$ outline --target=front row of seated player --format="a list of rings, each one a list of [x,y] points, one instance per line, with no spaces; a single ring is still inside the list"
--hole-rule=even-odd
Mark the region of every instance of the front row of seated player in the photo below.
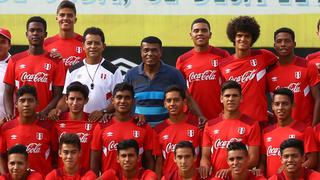
[[[141,167],[140,159],[143,155],[140,150],[142,149],[146,152],[152,150],[155,156],[159,151],[163,154],[162,164],[157,163],[156,169],[163,168],[163,175],[172,174],[172,171],[177,167],[174,161],[174,150],[176,145],[181,141],[186,140],[192,142],[195,147],[195,154],[198,159],[199,145],[194,138],[199,138],[197,130],[193,128],[190,124],[185,124],[188,119],[183,112],[185,101],[184,91],[176,87],[170,87],[165,93],[165,100],[164,105],[168,109],[170,117],[164,122],[154,129],[158,132],[158,139],[160,142],[160,150],[153,147],[152,139],[153,132],[149,133],[148,136],[144,135],[143,128],[146,132],[151,130],[145,125],[138,127],[132,119],[131,111],[134,100],[132,87],[124,83],[120,83],[115,88],[113,93],[112,102],[115,107],[116,111],[113,119],[106,124],[100,124],[95,128],[93,138],[91,149],[101,154],[95,158],[91,157],[91,168],[95,171],[97,171],[96,175],[102,174],[111,168],[115,168],[118,173],[121,168],[117,162],[117,146],[122,140],[129,139],[136,139],[139,146],[139,157],[138,166]],[[51,152],[58,152],[58,137],[61,137],[66,133],[70,133],[70,129],[66,129],[70,124],[66,121],[57,121],[56,127],[58,126],[62,129],[62,133],[58,136],[52,131],[51,124],[47,121],[41,121],[37,120],[35,112],[36,102],[36,92],[34,87],[26,86],[19,89],[17,95],[17,106],[20,116],[14,120],[7,123],[2,127],[2,144],[0,149],[3,155],[6,150],[16,144],[22,144],[26,146],[29,156],[30,167],[38,171],[44,176],[52,170],[44,168],[52,163],[54,168],[55,161],[41,161],[47,160]],[[241,89],[237,83],[229,81],[223,84],[221,100],[225,108],[222,120],[216,122],[225,122],[229,119],[234,123],[227,126],[230,130],[237,121],[231,116],[239,115],[239,106],[241,98]],[[68,117],[71,122],[77,122],[76,113],[83,115],[79,120],[84,120],[83,106],[87,100],[87,90],[81,91],[85,87],[79,83],[74,83],[67,88],[67,97],[66,101],[71,101],[67,104],[71,107],[75,106],[66,114],[62,117]],[[88,133],[73,131],[80,137],[82,156],[90,157],[88,150],[90,146],[83,146],[83,143],[92,143],[88,138]],[[208,140],[217,145],[215,148],[226,149],[229,143],[224,143],[213,139],[213,134],[206,134]],[[95,125],[86,122],[81,125],[92,137],[92,130]],[[208,133],[217,131],[208,129],[220,123],[209,123],[208,123],[204,131]],[[247,128],[236,129],[237,135],[245,137]],[[274,95],[274,102],[282,98],[289,96],[280,93]],[[288,122],[284,125],[291,124],[288,120],[279,118],[279,123]],[[248,145],[249,163],[253,152]],[[219,153],[218,157],[223,156],[225,162],[227,158],[227,153]],[[142,141],[143,146],[140,147],[139,137],[145,136]],[[215,135],[222,134],[225,129],[221,129]],[[93,168],[94,163],[100,165],[97,169]],[[277,102],[273,106],[274,111],[276,110]],[[283,106],[283,102],[279,102],[279,106]],[[80,98],[82,105],[78,106]],[[127,137],[125,137],[120,133],[124,133]],[[215,149],[215,153],[219,151],[219,149]],[[307,156],[308,161],[311,158]],[[228,171],[228,166],[225,167]],[[250,162],[248,166],[250,169]],[[220,170],[216,168],[213,170]],[[148,161],[151,165],[152,170],[152,164]]]

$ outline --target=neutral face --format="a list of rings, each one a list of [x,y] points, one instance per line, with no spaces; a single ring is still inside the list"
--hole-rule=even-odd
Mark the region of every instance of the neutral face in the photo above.
[[[124,90],[125,91],[120,91],[116,92],[116,93],[112,99],[112,103],[116,111],[122,114],[126,114],[131,112],[134,102],[134,100],[130,91]]]
[[[186,100],[181,97],[179,93],[180,92],[175,91],[171,91],[171,92],[166,93],[164,103],[165,108],[168,110],[169,114],[173,116],[178,115],[182,113],[183,113],[184,107],[186,104]]]
[[[70,112],[74,113],[78,113],[83,111],[84,106],[88,101],[88,99],[85,99],[81,92],[75,91],[71,91],[67,97],[66,100],[66,102],[69,108]]]
[[[101,37],[98,35],[91,34],[87,34],[85,38],[85,41],[83,45],[83,48],[86,54],[86,57],[91,58],[101,58],[102,56],[102,52],[104,51],[105,45],[102,41]]]
[[[278,121],[282,121],[288,119],[291,115],[293,105],[290,101],[289,97],[285,95],[275,95],[272,104],[272,109],[274,113],[277,118]]]
[[[17,101],[16,106],[20,115],[20,116],[27,117],[31,117],[35,115],[36,113],[37,101],[35,97],[30,94],[26,93],[25,94],[18,98]]]
[[[26,157],[22,154],[19,154],[15,153],[17,154],[12,154],[8,156],[8,169],[11,176],[13,180],[23,179],[27,172],[28,166],[28,162]]]
[[[30,45],[38,46],[42,46],[43,44],[43,42],[47,35],[47,32],[45,32],[43,24],[39,22],[31,22],[30,24],[29,22],[28,28],[26,34],[26,36],[28,40]]]
[[[290,34],[289,33],[281,32],[282,33],[278,33],[275,38],[274,47],[277,53],[280,57],[286,57],[292,54],[294,50],[296,44],[293,40]]]
[[[283,152],[281,156],[281,162],[283,166],[285,171],[289,173],[297,173],[300,169],[302,165],[303,161],[304,163],[304,158],[300,153],[298,149],[291,147],[283,150]]]
[[[127,148],[129,149],[120,150],[117,156],[117,161],[120,165],[124,171],[132,171],[136,169],[138,162],[139,158],[137,154],[136,153],[134,148]]]
[[[142,60],[145,66],[154,67],[158,66],[160,63],[161,58],[162,54],[162,50],[159,44],[153,43],[149,43],[143,42],[141,45],[140,51]]]
[[[8,51],[10,50],[11,46],[11,45],[8,39],[1,35],[0,36],[0,60],[2,60],[8,56]]]
[[[196,160],[196,156],[194,156],[191,149],[189,148],[179,148],[176,150],[176,154],[174,160],[178,167],[180,171],[186,172],[190,171],[194,168],[194,164]]]
[[[242,97],[238,89],[226,89],[222,94],[220,97],[220,100],[224,107],[224,111],[232,112],[237,111],[239,110],[240,104],[242,100]]]
[[[250,49],[252,45],[252,38],[251,34],[250,34],[246,32],[237,32],[235,38],[235,48],[242,51],[245,51]]]
[[[190,33],[190,36],[193,41],[194,45],[200,47],[204,47],[209,46],[209,39],[211,39],[211,37],[212,33],[211,33],[209,28],[207,24],[205,23],[195,23],[192,27],[192,29]]]
[[[56,19],[59,25],[59,28],[64,31],[69,31],[74,29],[74,24],[75,24],[77,19],[76,16],[76,15],[72,9],[68,8],[64,8],[60,9],[56,17]]]
[[[242,150],[231,150],[233,151],[229,151],[228,154],[227,162],[229,166],[230,167],[233,174],[242,174],[247,168],[248,170],[248,155]]]
[[[59,150],[59,155],[61,158],[64,164],[64,167],[67,169],[73,169],[77,167],[79,163],[81,154],[81,151],[75,146],[71,144],[62,144],[61,148]]]

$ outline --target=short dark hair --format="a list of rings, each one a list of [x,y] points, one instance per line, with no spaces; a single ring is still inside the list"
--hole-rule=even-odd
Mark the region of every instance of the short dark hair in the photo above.
[[[209,22],[204,18],[198,18],[194,20],[191,25],[191,31],[192,29],[194,24],[201,23],[207,24],[207,25],[210,31],[211,29],[211,27]]]
[[[87,86],[83,84],[78,81],[77,81],[70,83],[68,86],[66,91],[67,97],[69,96],[70,92],[80,92],[86,100],[87,98],[88,100],[89,90]]]
[[[61,149],[63,144],[69,144],[75,146],[80,152],[81,148],[81,143],[78,135],[73,133],[67,133],[63,134],[60,138],[59,143],[59,149]]]
[[[223,94],[226,89],[237,89],[239,92],[241,96],[242,92],[242,89],[240,84],[235,81],[231,80],[227,80],[229,81],[226,81],[222,84],[221,89],[221,94]]]
[[[182,99],[185,99],[186,98],[186,94],[185,91],[181,86],[177,85],[172,85],[166,88],[164,96],[166,96],[167,93],[174,91],[178,92]]]
[[[277,29],[274,33],[274,40],[276,40],[276,36],[280,33],[286,33],[290,34],[293,41],[295,41],[295,34],[293,30],[289,28],[285,27],[284,27]]]
[[[113,92],[113,97],[115,97],[116,93],[119,91],[124,91],[126,90],[130,92],[132,96],[133,99],[134,97],[134,91],[133,86],[125,82],[121,82],[123,83],[119,83],[115,85]]]
[[[289,139],[288,139],[284,141],[280,144],[280,154],[282,155],[284,150],[287,148],[294,148],[298,149],[301,155],[304,155],[304,146],[302,141],[297,139],[291,138]]]
[[[66,8],[71,9],[74,13],[75,15],[76,13],[76,8],[74,3],[68,0],[64,0],[62,1],[61,1],[57,8],[57,13],[56,11],[57,15],[61,9]]]
[[[159,44],[159,47],[162,48],[162,42],[158,37],[152,36],[147,36],[149,37],[145,37],[144,40],[143,38],[140,44],[141,47],[142,43],[145,43],[143,42],[148,43],[155,44]]]
[[[23,154],[21,155],[25,156],[26,160],[28,160],[28,154],[26,150],[27,149],[26,146],[25,146],[21,144],[17,144],[15,145],[9,149],[7,155],[8,153],[8,156],[12,154]]]
[[[30,17],[27,22],[26,25],[26,30],[28,31],[29,24],[33,22],[37,22],[42,24],[44,28],[45,33],[47,29],[47,25],[46,20],[39,16],[32,16],[34,17]]]
[[[136,140],[132,139],[126,139],[128,140],[124,140],[118,143],[117,147],[117,151],[119,155],[120,150],[125,150],[130,148],[134,148],[137,155],[139,155],[139,146]]]
[[[192,150],[193,157],[195,154],[195,149],[193,145],[190,141],[182,141],[178,143],[175,145],[174,152],[175,157],[176,155],[176,153],[177,149],[184,148],[188,148]]]
[[[27,85],[29,84],[25,85],[18,89],[18,92],[17,90],[16,95],[17,99],[24,95],[25,94],[31,94],[37,101],[37,92],[35,87],[31,85]]]
[[[294,101],[294,95],[292,91],[290,89],[286,88],[280,88],[273,91],[273,99],[274,101],[274,97],[277,95],[285,95],[289,97],[291,103],[295,102]]]
[[[100,28],[96,27],[90,27],[86,29],[83,34],[83,41],[84,43],[86,39],[86,35],[90,34],[93,35],[99,35],[101,38],[101,40],[104,44],[105,42],[105,37],[103,32]]]
[[[246,146],[243,142],[233,141],[232,143],[231,141],[227,148],[228,153],[230,151],[232,151],[239,150],[244,151],[246,155],[248,155],[248,151]]]
[[[259,37],[260,33],[260,27],[254,17],[246,16],[241,16],[234,18],[228,23],[227,28],[227,35],[229,40],[235,45],[235,38],[237,33],[239,32],[243,32],[248,33],[251,35],[252,39],[252,44],[250,45],[253,45]]]

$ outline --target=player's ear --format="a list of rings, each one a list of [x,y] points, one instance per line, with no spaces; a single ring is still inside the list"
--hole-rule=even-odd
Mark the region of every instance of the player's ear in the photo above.
[[[118,153],[117,158],[117,163],[119,163],[120,165],[119,155]]]
[[[75,19],[75,22],[74,25],[77,21],[77,16]]]

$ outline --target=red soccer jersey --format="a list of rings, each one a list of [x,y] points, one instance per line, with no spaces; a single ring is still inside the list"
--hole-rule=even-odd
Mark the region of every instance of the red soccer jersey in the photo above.
[[[78,135],[80,139],[81,145],[81,158],[80,163],[81,161],[81,167],[88,169],[90,168],[90,147],[92,139],[93,131],[96,124],[97,123],[89,123],[88,120],[88,115],[87,113],[83,113],[82,120],[71,120],[69,114],[70,113],[64,113],[60,116],[59,121],[55,121],[55,126],[57,130],[58,138],[59,139],[63,134],[68,133],[74,133]],[[63,163],[60,157],[59,159],[59,167],[63,167]]]
[[[271,94],[275,90],[279,88],[285,87],[290,89],[294,94],[294,99],[295,105],[293,109],[292,115],[293,119],[301,121],[311,126],[313,120],[314,100],[311,92],[311,88],[315,86],[319,82],[317,69],[313,64],[308,64],[306,60],[300,57],[295,56],[291,64],[281,66],[279,62],[273,66],[269,69],[267,74],[268,90]],[[305,109],[302,111],[300,110]]]
[[[305,169],[301,172],[303,172],[297,180],[319,180],[320,178],[320,173],[309,169],[303,168]],[[269,180],[292,180],[282,171],[281,173],[273,175],[273,176],[268,179]]]
[[[136,173],[136,177],[130,179],[133,180],[157,180],[157,176],[154,171],[149,170],[145,170],[141,168],[140,170],[139,168],[137,175]],[[104,180],[129,180],[122,174],[124,173],[118,173],[114,170],[112,169],[108,169],[108,170],[104,172],[101,176],[101,179]]]
[[[266,87],[266,68],[271,65],[276,63],[278,61],[275,55],[269,51],[261,49],[263,50],[251,50],[250,56],[239,59],[234,56],[230,56],[222,60],[220,64],[220,70],[225,81],[226,80],[233,80],[237,82],[241,85],[243,98],[240,109],[242,113],[246,114],[255,120],[260,121],[267,121],[267,108]]]
[[[193,125],[192,125],[185,120],[179,123],[173,123],[168,119],[167,119],[155,127],[155,131],[157,132],[157,139],[160,145],[160,149],[161,149],[164,160],[163,167],[162,165],[162,170],[163,174],[165,174],[172,170],[177,168],[176,164],[174,161],[174,151],[175,145],[181,141],[190,141],[194,145],[196,152],[197,157],[199,153],[200,139],[200,133],[199,128]],[[195,166],[198,167],[198,163],[196,163]],[[158,151],[157,155],[161,155]]]
[[[315,136],[318,147],[320,147],[320,124],[319,124],[314,128],[315,132]]]
[[[65,74],[65,68],[62,62],[58,60],[51,59],[48,52],[38,55],[32,55],[27,52],[29,51],[24,51],[24,52],[14,55],[8,63],[8,65],[4,79],[4,83],[14,86],[16,91],[22,86],[27,84],[35,86],[37,90],[37,98],[39,102],[37,109],[37,111],[41,111],[43,109],[49,104],[52,99],[52,86],[64,86]]]
[[[32,170],[28,170],[25,180],[42,180],[44,179],[42,175],[41,174],[37,172]],[[0,180],[12,180],[11,175],[8,173],[5,175],[0,176]]]
[[[20,124],[19,117],[15,119],[6,123],[2,126],[1,131],[2,143],[0,147],[0,153],[6,153],[8,149],[12,147],[17,144],[21,144],[26,146],[27,148],[29,163],[30,168],[35,170],[45,176],[48,173],[52,170],[52,151],[58,151],[58,145],[57,136],[53,126],[53,122],[49,121],[41,120],[36,120],[31,124]]]
[[[266,179],[265,177],[260,175],[258,176],[254,175],[251,171],[248,171],[248,175],[246,179],[247,180],[266,180]],[[231,180],[233,179],[231,173],[232,172],[229,172],[226,177],[227,178],[213,178],[210,180]]]
[[[92,171],[91,170],[87,171],[86,170],[81,168],[75,175],[71,175],[67,174],[63,168],[58,168],[60,169],[55,169],[53,170],[46,176],[45,180],[95,180],[97,178],[95,173]]]
[[[63,62],[66,68],[64,69],[68,69],[71,66],[83,60],[86,56],[84,50],[83,51],[82,36],[80,35],[75,33],[74,37],[72,38],[64,39],[59,36],[59,34],[56,35],[48,38],[44,41],[44,46],[46,50],[50,52],[51,50],[56,49],[61,55],[63,59]]]
[[[228,169],[229,167],[226,160],[227,158],[227,148],[230,142],[239,141],[249,146],[260,146],[261,140],[260,128],[258,122],[243,114],[239,119],[225,119],[221,116],[215,119],[208,121],[204,129],[202,147],[210,147],[212,152],[211,157],[211,162],[213,169],[213,176],[218,170],[223,169]]]
[[[94,130],[93,134],[93,138],[91,146],[91,149],[97,151],[102,151],[102,173],[109,169],[113,167],[116,171],[120,169],[119,165],[116,160],[117,158],[117,145],[120,141],[128,139],[133,139],[137,141],[139,145],[139,154],[140,156],[139,165],[141,168],[141,157],[142,153],[146,150],[153,150],[153,131],[149,125],[137,126],[133,119],[125,122],[121,122],[115,118],[114,118],[106,124],[97,124]]]
[[[162,176],[161,180],[182,180],[184,179],[180,176],[179,171],[178,169],[172,169],[166,173]],[[200,180],[200,175],[198,171],[196,170],[195,174],[192,178],[192,180]],[[201,180],[206,180],[210,178],[203,179],[202,177]]]
[[[186,80],[189,92],[196,101],[200,107],[203,113],[207,119],[212,119],[217,117],[222,110],[222,106],[220,102],[221,77],[218,66],[221,59],[230,56],[228,52],[224,50],[210,46],[208,50],[204,52],[197,52],[193,49],[182,55],[178,58],[176,64],[176,68],[181,71],[182,74]],[[207,105],[210,104],[210,106]]]
[[[312,128],[299,121],[293,121],[291,124],[285,127],[281,127],[276,124],[268,127],[263,130],[263,136],[261,150],[262,154],[266,155],[266,171],[267,177],[271,177],[272,175],[276,174],[278,170],[281,165],[280,156],[280,144],[285,140],[289,138],[295,138],[304,141],[304,149],[306,153],[319,151],[318,150],[314,136],[314,132]]]

